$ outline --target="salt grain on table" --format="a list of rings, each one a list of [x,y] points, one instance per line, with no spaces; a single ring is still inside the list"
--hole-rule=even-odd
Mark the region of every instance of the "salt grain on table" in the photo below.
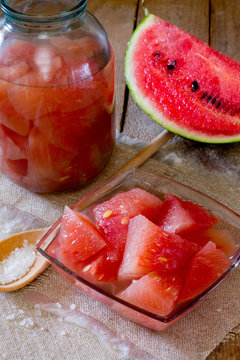
[[[36,254],[34,250],[34,246],[29,244],[25,239],[22,248],[17,248],[11,252],[9,256],[0,262],[0,284],[7,284],[19,279],[25,275],[33,264],[36,258]]]

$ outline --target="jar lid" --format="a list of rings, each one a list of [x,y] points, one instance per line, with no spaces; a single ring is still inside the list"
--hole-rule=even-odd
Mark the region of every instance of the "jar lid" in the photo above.
[[[60,21],[73,17],[80,14],[86,9],[87,5],[87,0],[72,0],[68,1],[60,0],[44,0],[46,1],[38,0],[34,1],[34,2],[26,0],[27,1],[11,0],[1,0],[0,7],[3,13],[8,17],[12,19],[28,22],[41,23],[46,23]]]

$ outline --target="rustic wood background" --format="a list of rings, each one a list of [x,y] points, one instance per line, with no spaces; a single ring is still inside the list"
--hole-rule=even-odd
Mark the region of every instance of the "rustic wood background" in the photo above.
[[[116,60],[116,123],[119,130],[132,137],[147,141],[151,141],[162,129],[159,125],[154,123],[135,103],[128,91],[124,78],[124,59],[127,43],[134,29],[144,16],[144,12],[141,0],[89,0],[89,4],[88,9],[98,18],[105,28],[108,34],[114,49]],[[240,62],[240,0],[146,0],[145,5],[150,12],[162,18],[167,21],[171,22],[208,43],[217,50],[224,53]],[[240,360],[240,325],[231,331],[208,357],[207,360]]]

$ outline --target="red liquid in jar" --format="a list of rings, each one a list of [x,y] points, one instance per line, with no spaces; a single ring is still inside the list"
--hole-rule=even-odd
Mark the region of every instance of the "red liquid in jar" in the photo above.
[[[103,56],[95,55],[101,53],[100,46],[93,37],[86,36],[81,39],[72,40],[63,36],[51,39],[51,43],[45,46],[30,44],[24,41],[16,40],[6,45],[0,55],[0,170],[14,182],[32,191],[39,192],[57,191],[78,187],[90,181],[103,169],[110,157],[114,143],[114,60],[112,50],[108,60]]]

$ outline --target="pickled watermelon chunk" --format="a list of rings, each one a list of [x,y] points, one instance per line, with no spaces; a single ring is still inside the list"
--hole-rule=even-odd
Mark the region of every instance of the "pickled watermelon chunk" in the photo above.
[[[0,66],[0,78],[5,80],[6,81],[10,82],[14,82],[27,73],[30,69],[30,68],[24,60],[22,60],[10,66]]]
[[[121,260],[127,236],[128,226],[130,219],[135,216],[142,214],[151,220],[155,220],[157,217],[162,204],[161,200],[155,196],[139,188],[136,188],[126,192],[119,193],[109,200],[96,206],[93,210],[97,224],[104,235],[107,243],[111,249],[115,249],[116,253],[116,259]]]
[[[212,286],[231,265],[233,261],[228,257],[237,249],[229,232],[225,229],[209,228],[216,223],[216,218],[201,206],[188,201],[184,201],[175,195],[167,195],[163,204],[160,199],[141,189],[135,188],[127,192],[119,193],[103,203],[87,208],[86,213],[78,213],[66,207],[63,216],[61,228],[54,249],[50,254],[80,277],[104,291],[140,308],[161,316],[168,316],[188,308],[188,301],[200,296]],[[126,313],[132,314],[131,319],[141,318],[145,314],[116,302],[116,308],[120,307]],[[169,222],[172,218],[174,230],[168,232],[155,223],[161,218]],[[183,235],[175,233],[180,230]],[[187,225],[183,227],[185,218]],[[111,295],[109,300],[112,307]],[[180,227],[175,225],[179,223]]]
[[[181,289],[182,283],[182,278],[178,275],[167,275],[161,276],[155,273],[151,273],[144,276],[137,280],[133,280],[130,286],[129,286],[121,292],[115,295],[122,299],[141,308],[159,315],[162,316],[166,316],[170,314],[174,308],[176,304],[179,293]]]
[[[22,136],[16,133],[3,125],[0,125],[0,129],[1,149],[1,153],[2,151],[1,157],[5,159],[15,160],[24,159],[26,158],[26,151],[27,137]]]
[[[200,248],[198,245],[188,241],[175,234],[168,233],[150,221],[145,216],[139,215],[130,220],[130,221],[126,243],[122,262],[119,271],[119,279],[128,278],[130,279],[139,277],[153,271],[160,273],[171,273],[180,270]]]
[[[84,262],[83,266],[81,266],[80,274],[93,283],[103,283],[116,282],[118,279],[118,272],[120,264],[120,261],[115,259],[115,253],[106,246],[104,249],[103,249],[93,258]]]
[[[165,198],[166,198],[161,209],[159,217],[156,223],[165,230],[172,233],[183,234],[195,230],[203,230],[212,227],[218,223],[218,219],[204,208],[202,206],[193,203],[189,201],[184,201],[175,195],[168,194]]]
[[[75,265],[79,264],[93,256],[106,246],[106,243],[101,235],[95,227],[91,221],[81,214],[76,212],[65,206],[65,207],[60,230],[58,237],[58,241],[60,246],[59,253],[60,258],[64,264],[74,270]]]
[[[216,248],[216,246],[213,242],[209,241],[201,250],[199,250],[191,260],[189,264],[186,276],[184,283],[183,288],[179,297],[178,302],[183,302],[191,299],[199,295],[217,280],[231,264],[231,260],[220,250]]]
[[[208,243],[210,241],[214,242],[217,248],[224,252],[226,255],[230,257],[236,250],[237,249],[232,236],[229,230],[225,229],[221,229],[212,228],[202,231],[195,231],[188,233],[184,235],[184,238],[201,246],[202,247]]]

